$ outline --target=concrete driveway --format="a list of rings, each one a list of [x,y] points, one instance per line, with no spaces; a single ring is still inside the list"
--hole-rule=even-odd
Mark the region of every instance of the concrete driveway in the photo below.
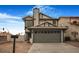
[[[29,53],[79,53],[79,47],[76,47],[72,45],[65,43],[33,43],[32,47],[30,48]]]

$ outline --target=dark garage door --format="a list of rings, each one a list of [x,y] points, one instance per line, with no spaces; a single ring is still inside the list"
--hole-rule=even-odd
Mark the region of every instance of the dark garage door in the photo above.
[[[46,30],[48,31],[44,30],[46,31],[42,30],[44,31],[35,31],[34,33],[33,42],[36,43],[49,43],[60,42],[61,38],[60,39],[61,35],[61,31],[59,30]]]

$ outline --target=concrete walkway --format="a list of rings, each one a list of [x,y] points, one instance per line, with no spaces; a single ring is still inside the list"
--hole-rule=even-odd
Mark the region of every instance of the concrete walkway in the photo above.
[[[30,48],[29,53],[79,53],[79,47],[76,47],[69,44],[63,43],[33,43],[32,47]]]

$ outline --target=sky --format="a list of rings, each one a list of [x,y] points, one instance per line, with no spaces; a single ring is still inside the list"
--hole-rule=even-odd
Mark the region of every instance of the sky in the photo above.
[[[2,28],[5,28],[5,31],[7,31],[13,34],[17,34],[20,33],[24,34],[24,23],[22,19],[24,16],[32,15],[33,14],[32,10],[34,9],[32,8],[38,8],[41,10],[39,11],[47,15],[48,15],[53,18],[58,18],[62,16],[79,16],[79,6],[77,5],[0,5],[0,31],[2,31]]]

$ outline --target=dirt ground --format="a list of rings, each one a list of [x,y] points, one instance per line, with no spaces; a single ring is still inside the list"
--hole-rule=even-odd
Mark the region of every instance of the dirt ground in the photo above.
[[[16,42],[16,51],[14,52],[19,53],[27,53],[31,46],[31,44],[24,41],[25,42]],[[0,53],[12,53],[13,47],[13,43],[11,42],[7,42],[5,43],[0,43]]]

